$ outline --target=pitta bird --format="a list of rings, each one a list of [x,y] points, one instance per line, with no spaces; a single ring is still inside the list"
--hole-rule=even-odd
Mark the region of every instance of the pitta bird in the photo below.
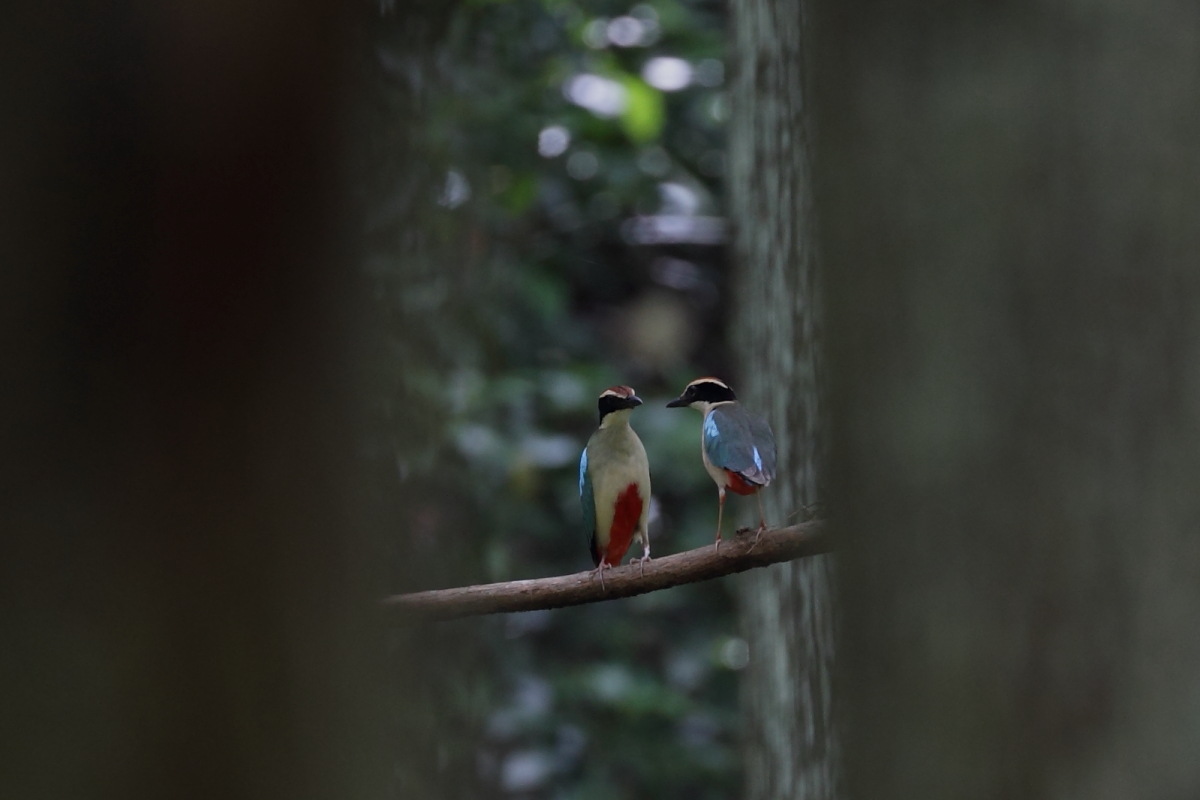
[[[644,552],[639,561],[641,569],[650,557],[648,522],[651,491],[648,461],[643,444],[629,423],[632,410],[643,402],[629,386],[614,386],[605,390],[598,398],[599,426],[591,436],[581,455],[579,469],[579,491],[585,525],[591,528],[590,549],[593,563],[603,585],[603,570],[619,564],[633,541],[640,541]]]
[[[667,407],[692,407],[703,413],[701,449],[702,460],[706,470],[718,487],[719,505],[715,547],[719,549],[724,504],[727,490],[740,495],[755,495],[760,515],[760,524],[754,543],[767,527],[759,493],[775,478],[776,448],[773,433],[764,418],[746,411],[737,400],[733,390],[724,382],[714,377],[702,377],[689,383],[681,395],[668,403]]]

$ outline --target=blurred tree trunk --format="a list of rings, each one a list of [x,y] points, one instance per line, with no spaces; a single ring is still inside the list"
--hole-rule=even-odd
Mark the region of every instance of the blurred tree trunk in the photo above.
[[[380,627],[372,624],[379,588],[365,544],[362,508],[350,501],[360,480],[351,415],[355,257],[347,253],[338,158],[345,3],[270,1],[250,4],[93,3],[61,13],[28,3],[6,4],[0,38],[6,123],[0,136],[4,216],[0,297],[5,362],[0,414],[4,421],[0,638],[0,690],[6,696],[0,730],[0,797],[313,798],[381,797],[388,773],[377,727]]]
[[[818,2],[818,109],[822,139],[818,181],[827,275],[833,433],[831,457],[845,631],[839,668],[846,677],[846,775],[851,795],[866,798],[1179,798],[1200,796],[1200,273],[1200,5],[1183,3],[1002,4],[959,6],[836,1]]]
[[[775,526],[803,517],[803,507],[817,501],[820,464],[820,315],[811,182],[811,154],[805,4],[791,0],[737,0],[732,5],[734,83],[730,154],[731,211],[735,232],[737,298],[731,325],[741,367],[736,386],[749,407],[767,414],[779,441],[779,479],[762,495],[768,519]],[[834,798],[838,790],[838,750],[833,721],[832,671],[835,653],[832,557],[820,556],[752,572],[741,580],[741,618],[751,657],[741,682],[745,736],[746,798]]]

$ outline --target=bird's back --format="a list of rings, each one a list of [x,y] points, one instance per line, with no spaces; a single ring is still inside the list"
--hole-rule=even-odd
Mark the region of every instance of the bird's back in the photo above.
[[[705,417],[703,428],[703,446],[705,458],[716,467],[736,474],[758,486],[766,486],[774,479],[776,464],[776,449],[773,434],[767,422],[761,417],[748,413],[738,402],[715,405]]]

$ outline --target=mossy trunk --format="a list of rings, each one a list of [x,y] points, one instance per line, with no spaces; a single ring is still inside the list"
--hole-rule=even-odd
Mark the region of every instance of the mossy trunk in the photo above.
[[[810,113],[806,4],[789,0],[736,0],[730,8],[733,28],[730,211],[735,231],[735,305],[731,323],[740,366],[735,387],[749,408],[767,415],[779,443],[778,478],[762,495],[768,522],[777,525],[805,518],[805,506],[817,502],[822,456],[819,427],[822,422],[820,329],[821,319],[811,176],[812,123]],[[838,791],[838,748],[834,730],[833,670],[835,651],[834,558],[822,556],[754,571],[740,579],[741,623],[751,656],[741,682],[747,799],[832,798]]]

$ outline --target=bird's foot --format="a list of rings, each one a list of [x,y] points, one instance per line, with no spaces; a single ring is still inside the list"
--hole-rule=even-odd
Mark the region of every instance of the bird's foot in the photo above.
[[[601,561],[591,572],[594,574],[598,574],[602,585],[602,590],[606,591],[606,586],[604,580],[604,570],[611,569],[612,566],[605,561]]]
[[[644,566],[647,561],[652,560],[650,555],[647,551],[642,557],[638,558],[631,559],[631,563],[633,561],[637,561],[639,565],[639,571],[640,577],[644,577]]]
[[[759,542],[763,533],[767,530],[767,526],[764,520],[760,521],[760,525],[757,529],[755,535],[754,540],[751,546],[747,551],[747,553],[752,552]]]
[[[721,535],[718,532],[714,545],[714,550],[719,551],[720,546],[722,539]]]

